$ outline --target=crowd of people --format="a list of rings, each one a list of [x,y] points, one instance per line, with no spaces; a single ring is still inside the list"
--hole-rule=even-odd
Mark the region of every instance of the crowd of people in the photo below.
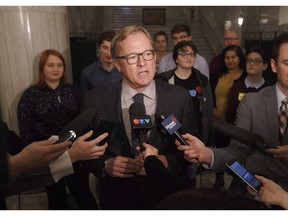
[[[163,31],[158,31],[153,38],[144,27],[136,25],[125,26],[120,31],[106,31],[101,34],[98,41],[99,60],[84,68],[81,74],[81,83],[79,87],[65,82],[65,60],[58,50],[49,49],[42,51],[39,62],[39,77],[36,83],[25,90],[20,99],[17,110],[20,136],[9,130],[4,122],[0,121],[1,136],[0,155],[0,194],[1,208],[5,208],[5,197],[35,188],[46,187],[49,209],[70,209],[66,189],[68,188],[76,204],[78,209],[108,210],[187,209],[272,209],[276,206],[283,209],[288,209],[288,144],[288,133],[286,129],[288,117],[288,98],[288,33],[283,33],[276,38],[272,48],[271,69],[277,76],[277,83],[270,83],[263,75],[270,63],[261,47],[252,47],[245,52],[239,45],[239,38],[236,31],[231,30],[224,32],[224,49],[212,61],[209,68],[207,61],[199,53],[188,25],[180,23],[171,28],[171,37],[174,45],[173,52],[167,53],[168,35]],[[93,109],[95,114],[91,118],[90,124],[76,139],[55,144],[57,137],[67,124],[87,109]],[[241,142],[236,138],[214,130],[213,124],[215,120],[244,129],[262,137],[264,141],[259,145],[270,144],[267,149]],[[228,171],[226,163],[233,158],[246,167],[263,185],[256,194],[236,176]],[[131,108],[135,103],[144,108],[136,116],[150,116],[152,125],[148,130],[138,129],[138,136],[135,137],[135,127],[130,124]],[[196,189],[196,177],[202,169],[216,173],[216,181],[212,188]],[[97,128],[97,119],[104,119],[115,123],[111,132],[94,137],[92,129]],[[182,125],[176,129],[178,137],[165,131],[164,121],[159,119],[159,113],[173,114],[164,119],[170,121],[170,125]],[[90,172],[97,178],[99,204],[90,190],[89,183]],[[233,180],[228,190],[224,189],[224,172],[233,175]],[[179,134],[188,143],[184,146],[179,140]],[[105,145],[98,145],[105,139]],[[140,94],[141,100],[136,99]]]

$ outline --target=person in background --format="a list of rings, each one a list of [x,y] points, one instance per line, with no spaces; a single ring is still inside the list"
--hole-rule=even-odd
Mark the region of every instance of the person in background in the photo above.
[[[240,40],[236,31],[234,30],[226,30],[224,34],[224,48],[230,45],[240,45]],[[213,58],[209,66],[210,76],[211,76],[215,73],[217,73],[223,71],[221,55],[221,52],[214,57]]]
[[[226,121],[226,112],[228,104],[228,98],[230,90],[234,83],[242,81],[246,78],[245,63],[245,58],[244,54],[239,46],[235,45],[230,45],[223,49],[222,54],[221,53],[222,59],[223,71],[216,73],[211,76],[210,81],[212,91],[214,106],[213,115],[215,119],[222,121]],[[215,142],[215,146],[218,148],[226,147],[230,143],[230,138],[218,132],[215,132],[214,136]],[[216,173],[216,179],[214,187],[220,188],[224,186],[224,172]]]
[[[191,146],[181,146],[178,141],[178,150],[184,151],[185,159],[194,163],[202,163],[212,171],[222,171],[226,170],[226,163],[234,157],[239,163],[244,164],[246,169],[253,174],[260,175],[277,182],[284,190],[288,191],[288,184],[287,180],[288,172],[287,166],[288,150],[288,135],[287,124],[282,124],[282,116],[285,111],[284,107],[288,96],[288,68],[287,64],[288,58],[288,33],[283,33],[276,37],[272,47],[272,57],[270,61],[272,71],[277,74],[277,83],[271,86],[264,88],[258,92],[246,94],[239,104],[235,124],[238,127],[250,131],[263,138],[263,146],[252,146],[232,139],[229,145],[225,148],[220,149],[216,148],[207,148],[197,137],[185,134],[183,136]],[[243,193],[243,190],[235,191],[242,186],[238,185],[232,189],[237,193]],[[265,150],[263,149],[264,143],[272,145]],[[245,192],[247,191],[245,186]]]
[[[256,92],[270,85],[268,82],[266,82],[263,76],[263,72],[267,69],[268,64],[268,60],[264,52],[264,50],[258,47],[252,47],[246,54],[246,68],[247,76],[244,81],[240,81],[234,84],[231,88],[229,95],[227,108],[226,115],[226,122],[233,124],[236,118],[236,113],[240,102],[243,98],[246,93],[252,92]]]
[[[197,55],[195,46],[192,41],[181,41],[174,46],[173,53],[173,58],[177,67],[172,70],[158,74],[155,78],[162,80],[171,84],[181,86],[188,90],[192,100],[196,113],[196,118],[197,123],[203,142],[212,147],[214,141],[212,129],[213,109],[213,103],[212,94],[208,78],[193,67]],[[196,176],[198,168],[196,164],[187,167],[187,172],[192,182],[196,183]]]
[[[157,68],[160,61],[167,53],[168,36],[167,35],[164,31],[159,31],[154,34],[154,40],[156,55],[156,62]]]
[[[187,40],[191,41],[192,39],[191,31],[189,26],[185,24],[180,23],[173,26],[171,30],[171,35],[174,46],[178,43],[182,41],[187,41]],[[171,52],[165,56],[160,60],[157,72],[157,74],[174,69],[176,65],[173,59],[172,52]],[[199,54],[197,54],[195,61],[195,63],[193,67],[197,69],[198,70],[209,79],[209,67],[206,59],[204,58]]]
[[[143,166],[144,160],[141,152],[139,146],[134,145],[133,133],[129,116],[129,108],[136,101],[135,97],[142,96],[146,114],[153,118],[153,127],[147,135],[144,142],[150,143],[157,148],[159,152],[158,157],[165,168],[169,168],[169,172],[173,175],[181,177],[186,180],[187,176],[185,170],[187,164],[183,158],[182,152],[177,151],[176,147],[173,143],[173,139],[169,136],[162,133],[161,122],[156,121],[155,114],[161,111],[173,114],[182,124],[182,131],[190,131],[197,136],[198,132],[193,104],[189,95],[188,91],[178,86],[168,84],[158,80],[154,80],[156,65],[156,59],[153,39],[147,30],[140,26],[124,26],[114,37],[111,43],[111,53],[116,62],[117,69],[122,73],[123,77],[122,81],[109,86],[87,92],[83,101],[83,108],[95,108],[98,118],[108,119],[116,123],[114,131],[110,138],[108,148],[103,157],[99,159],[91,171],[99,177],[100,189],[99,197],[101,209],[152,209],[163,196],[157,187],[151,182],[147,181],[145,170]]]
[[[193,67],[198,54],[196,51],[196,47],[192,41],[181,41],[175,45],[172,56],[174,61],[177,66],[173,69],[163,73],[157,74],[155,78],[175,85],[181,86],[188,90],[194,105],[196,113],[198,127],[201,132],[202,139],[207,145],[211,146],[213,139],[211,139],[211,128],[213,113],[213,103],[212,94],[209,81],[207,77],[200,73],[197,69]]]
[[[99,60],[94,62],[82,70],[84,71],[81,72],[80,87],[83,94],[89,90],[96,88],[102,87],[121,80],[122,76],[120,72],[115,68],[115,64],[114,60],[111,55],[110,51],[111,41],[114,36],[116,32],[112,30],[105,31],[99,36],[98,43],[98,51],[100,56]]]
[[[26,145],[36,141],[49,139],[52,135],[56,135],[72,120],[80,114],[81,98],[81,90],[76,86],[67,83],[65,79],[65,61],[61,53],[56,50],[48,49],[41,53],[39,61],[39,77],[36,83],[24,91],[18,103],[18,120],[20,136],[24,141]],[[97,203],[89,188],[89,173],[76,164],[74,165],[75,173],[62,179],[55,184],[46,188],[48,200],[49,209],[70,209],[66,191],[66,183],[70,191],[80,210],[81,209],[98,209]]]

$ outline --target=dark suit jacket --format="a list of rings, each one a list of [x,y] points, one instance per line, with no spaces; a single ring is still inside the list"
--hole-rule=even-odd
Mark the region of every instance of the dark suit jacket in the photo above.
[[[121,102],[121,82],[117,83],[101,89],[95,89],[87,92],[83,101],[83,109],[90,107],[96,109],[96,117],[112,120],[116,124],[114,132],[112,133],[108,142],[108,147],[104,156],[99,159],[89,163],[88,169],[100,178],[100,204],[102,209],[110,208],[113,209],[138,209],[149,208],[155,205],[152,200],[151,196],[158,193],[156,189],[152,194],[147,190],[149,183],[145,177],[141,176],[136,176],[133,178],[113,178],[109,176],[102,178],[101,176],[105,161],[109,158],[114,157],[119,155],[127,157],[132,157],[130,144],[127,136],[125,130],[122,117]],[[156,80],[157,104],[157,111],[165,111],[168,115],[173,114],[182,124],[182,133],[188,132],[198,136],[198,132],[194,110],[192,102],[188,93],[185,89]],[[167,135],[161,134],[159,123],[155,123],[147,142],[157,148],[160,154],[165,155],[169,164],[169,171],[175,176],[185,175],[184,167],[185,163],[182,153],[177,150],[173,140]],[[147,199],[150,203],[147,206]]]
[[[201,118],[202,129],[201,132],[203,144],[204,142],[206,146],[213,146],[214,144],[214,139],[212,127],[213,115],[213,101],[212,94],[209,81],[207,77],[204,75],[198,70],[194,68],[192,68],[192,73],[195,74],[197,82],[198,82],[201,87],[202,92],[202,96],[200,100],[199,109],[202,115],[198,117]],[[174,84],[174,80],[175,72],[177,68],[174,69],[166,72],[164,72],[156,75],[155,79],[158,79],[167,82],[171,84]]]
[[[245,95],[244,99],[240,102],[235,123],[239,127],[253,132],[263,137],[266,143],[273,145],[279,145],[279,128],[278,111],[276,87],[274,85],[262,89],[262,90],[256,93],[249,93]],[[225,169],[225,164],[229,159],[233,157],[242,163],[245,164],[247,169],[254,174],[258,174],[279,182],[285,187],[288,185],[288,165],[287,160],[275,159],[271,155],[263,153],[258,147],[251,148],[239,142],[232,140],[229,146],[223,149],[215,149],[213,150],[215,157],[213,168],[213,170],[221,170]],[[287,146],[288,142],[288,132],[286,131],[282,144]]]

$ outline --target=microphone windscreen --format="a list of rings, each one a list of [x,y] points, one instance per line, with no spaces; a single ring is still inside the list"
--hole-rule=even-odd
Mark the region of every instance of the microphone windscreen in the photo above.
[[[265,140],[264,139],[264,138],[252,132],[228,123],[223,121],[215,120],[214,120],[212,124],[212,127],[218,132],[225,135],[242,143],[251,147],[257,147],[262,150],[265,151],[265,149],[263,145]]]
[[[134,102],[129,108],[129,112],[130,116],[142,115],[146,115],[144,114],[146,113],[144,104],[138,103],[139,102]]]
[[[81,135],[87,128],[94,119],[94,118],[96,111],[94,108],[89,108],[87,109],[81,113],[66,126],[63,129],[59,134],[59,136],[61,136],[65,134],[69,131],[72,130],[76,133],[77,137]]]
[[[129,107],[129,112],[131,125],[132,129],[141,129],[146,131],[152,129],[153,127],[152,121],[150,115],[146,115],[145,107],[143,104],[136,102]]]

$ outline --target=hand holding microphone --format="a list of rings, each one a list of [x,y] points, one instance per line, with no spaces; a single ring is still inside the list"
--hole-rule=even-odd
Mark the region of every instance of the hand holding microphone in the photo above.
[[[187,133],[188,134],[184,134],[183,137],[185,139],[189,146],[186,146],[182,145],[177,139],[175,142],[179,151],[183,151],[184,155],[184,159],[190,162],[195,163],[202,163],[211,164],[212,160],[212,151],[210,148],[206,147],[204,143],[196,137]]]

